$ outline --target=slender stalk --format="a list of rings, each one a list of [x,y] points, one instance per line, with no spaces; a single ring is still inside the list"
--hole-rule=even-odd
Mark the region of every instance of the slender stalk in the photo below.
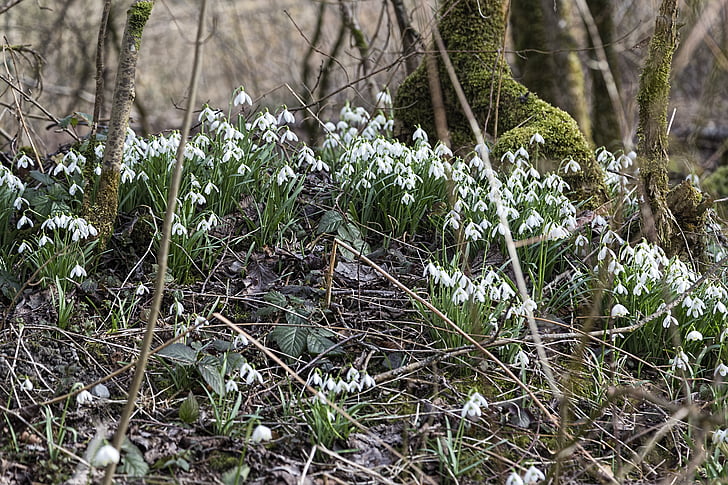
[[[114,437],[113,446],[119,451],[124,440],[130,420],[135,408],[135,404],[145,373],[148,360],[156,322],[159,314],[164,292],[164,284],[167,267],[171,232],[183,170],[184,151],[192,120],[193,109],[196,101],[198,82],[202,53],[202,38],[207,0],[203,0],[200,9],[195,47],[195,52],[188,99],[187,107],[181,131],[180,143],[177,152],[177,160],[170,184],[159,252],[157,257],[158,267],[155,282],[155,290],[146,330],[142,344],[138,361],[129,391],[127,400]],[[107,467],[103,485],[111,485],[117,464],[112,463]]]

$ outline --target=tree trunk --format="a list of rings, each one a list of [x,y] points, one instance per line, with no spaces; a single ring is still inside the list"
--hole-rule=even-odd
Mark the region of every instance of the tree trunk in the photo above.
[[[610,74],[618,71],[614,45],[613,0],[587,0],[589,12],[593,20],[597,38],[593,38],[590,31],[588,46],[593,49],[592,62],[598,67],[591,69],[592,103],[592,138],[597,146],[603,146],[610,150],[622,148],[622,129],[616,112],[621,107],[613,105],[620,100],[613,100],[608,82],[614,83],[613,89],[616,93],[620,93],[620,82],[619,77]],[[597,43],[603,49],[606,65],[602,65],[596,50]]]
[[[511,24],[520,82],[548,102],[568,112],[577,122],[587,139],[591,139],[591,121],[585,91],[585,80],[580,61],[576,51],[577,43],[572,31],[573,23],[571,18],[570,3],[563,0],[522,0],[511,3]]]
[[[560,173],[571,186],[573,198],[581,201],[590,200],[589,206],[594,207],[606,201],[603,173],[596,161],[592,150],[574,120],[565,112],[546,103],[513,79],[510,69],[504,59],[503,50],[506,23],[505,0],[444,0],[440,9],[439,30],[458,77],[477,121],[497,140],[494,149],[496,155],[509,150],[515,151],[521,146],[528,147],[531,136],[537,132],[547,141],[540,151],[546,158],[559,162],[570,157],[580,164],[581,170],[575,173]],[[429,133],[434,134],[433,114],[425,64],[421,66],[401,84],[395,99],[396,129],[398,136],[409,138],[418,124]],[[443,94],[453,147],[472,150],[474,139],[467,120],[461,110],[454,89],[440,60],[439,65]]]
[[[118,192],[124,143],[131,110],[135,95],[134,89],[136,66],[143,31],[155,2],[136,0],[127,11],[127,21],[122,43],[115,87],[113,97],[109,127],[99,183],[94,199],[83,209],[87,219],[99,230],[99,238],[103,246],[113,232],[114,225],[118,210]]]

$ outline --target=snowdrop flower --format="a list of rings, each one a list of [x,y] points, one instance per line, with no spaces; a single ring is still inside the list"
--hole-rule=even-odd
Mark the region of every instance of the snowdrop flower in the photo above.
[[[418,127],[415,131],[412,136],[413,141],[422,140],[423,142],[427,142],[428,141],[428,137],[425,131],[419,126]]]
[[[320,373],[317,368],[316,370],[312,371],[307,380],[307,384],[313,386],[322,386],[323,382],[323,380]]]
[[[667,314],[667,315],[664,319],[662,324],[664,328],[668,328],[672,325],[678,326],[678,322],[677,319],[670,314]]]
[[[24,391],[30,391],[33,389],[33,385],[31,381],[27,378],[20,384],[20,389]]]
[[[536,143],[540,144],[544,144],[545,142],[544,138],[538,133],[534,133],[530,139],[530,144]]]
[[[135,291],[136,296],[141,296],[150,292],[149,288],[142,283],[140,282],[137,287]]]
[[[299,140],[296,134],[291,130],[287,128],[286,128],[280,137],[280,143],[283,144],[287,141],[290,141],[294,143],[299,141]]]
[[[244,335],[239,334],[234,337],[233,342],[233,348],[236,348],[235,349],[249,345],[249,341],[248,340]]]
[[[272,438],[272,433],[271,429],[266,426],[262,425],[258,425],[254,430],[251,436],[251,440],[256,443],[264,441],[270,441]]]
[[[581,169],[580,165],[574,160],[573,159],[569,159],[569,160],[565,165],[562,172],[567,173],[571,172],[575,173],[580,171]]]
[[[629,315],[629,310],[624,306],[620,304],[615,304],[617,305],[614,305],[611,311],[611,317],[616,318],[624,317],[628,315]]]
[[[29,218],[25,215],[23,215],[18,221],[16,226],[18,230],[22,229],[26,225],[32,228],[34,225],[31,219]]]
[[[225,387],[226,393],[233,392],[237,392],[238,388],[237,383],[233,380],[228,380],[225,385]]]
[[[392,100],[391,96],[386,89],[377,94],[376,99],[376,104],[378,108],[388,107],[392,105]]]
[[[87,390],[84,390],[79,393],[76,397],[76,401],[79,407],[80,406],[92,403],[93,399],[93,395]]]
[[[721,377],[725,377],[728,373],[728,367],[724,363],[720,362],[716,368],[714,372],[714,375],[720,375]]]
[[[177,221],[178,222],[175,222],[172,228],[172,233],[173,235],[182,236],[187,236],[188,234],[187,230],[183,224],[181,222]]]
[[[350,388],[349,384],[342,379],[339,379],[336,383],[336,385],[334,389],[334,393],[338,395],[339,394],[343,393],[344,391],[349,392],[350,392]]]
[[[21,254],[26,251],[30,250],[31,248],[27,241],[23,241],[20,245],[18,249],[18,253]]]
[[[68,191],[69,195],[75,195],[77,191],[78,192],[82,193],[84,192],[82,188],[75,183],[73,183],[70,187]]]
[[[530,360],[528,356],[523,350],[519,350],[514,359],[513,364],[517,367],[519,367],[524,368],[528,366],[530,362]]]
[[[286,165],[280,169],[277,175],[276,179],[279,186],[283,185],[287,180],[295,178],[295,174],[290,166]]]
[[[13,205],[13,207],[18,211],[22,209],[23,204],[28,205],[29,205],[28,201],[24,198],[19,196],[14,200]],[[2,185],[2,182],[0,182],[0,185]]]
[[[371,388],[376,386],[376,382],[368,373],[364,373],[361,383],[362,384],[362,388],[366,389]]]
[[[184,311],[184,307],[182,303],[178,301],[176,301],[170,306],[169,313],[170,315],[174,314],[178,316],[179,316],[183,315]]]
[[[511,472],[511,473],[506,481],[506,485],[524,485],[524,482],[520,475],[515,472]]]
[[[626,295],[628,292],[628,290],[623,286],[621,282],[620,282],[614,290],[614,293],[618,295]]]
[[[475,223],[471,221],[466,227],[464,232],[466,238],[471,240],[476,241],[482,238],[481,232],[479,228]]]
[[[250,385],[257,380],[261,384],[265,383],[261,373],[254,368],[246,362],[241,367],[240,372],[241,378],[245,379],[246,384]]]
[[[84,268],[78,264],[76,264],[74,268],[71,271],[69,276],[72,280],[73,279],[77,277],[82,278],[87,276],[87,274]]]
[[[453,154],[451,150],[445,145],[441,143],[438,143],[434,150],[435,155],[439,157],[451,157]]]
[[[686,335],[686,340],[689,341],[702,341],[703,337],[702,333],[697,330],[693,330]]]
[[[523,479],[524,485],[528,485],[535,484],[545,479],[545,475],[539,470],[535,466],[531,466],[524,475]]]
[[[471,394],[468,400],[463,407],[461,413],[461,418],[472,417],[480,417],[482,414],[481,408],[487,408],[488,404],[484,397],[478,392],[473,392],[475,393]]]
[[[346,380],[350,382],[354,381],[358,381],[360,378],[360,374],[358,370],[351,366],[346,375]]]
[[[681,350],[679,350],[675,357],[670,361],[672,365],[672,371],[674,372],[679,369],[684,371],[689,369],[689,359],[687,355]]]
[[[35,164],[33,160],[25,154],[24,154],[17,160],[16,164],[17,168],[25,169],[26,168],[35,166]]]
[[[469,299],[469,296],[467,292],[463,288],[458,286],[458,287],[453,294],[451,298],[453,302],[455,305],[459,305],[463,303]]]
[[[279,125],[286,124],[291,124],[295,123],[295,118],[293,114],[286,108],[284,108],[282,112],[278,115],[278,120],[277,120]]]
[[[713,431],[712,439],[713,443],[717,445],[721,443],[728,442],[728,429],[721,429]]]
[[[252,107],[252,101],[251,97],[247,94],[242,86],[241,86],[238,93],[233,101],[234,106],[239,106],[243,104],[247,104]]]
[[[120,461],[120,456],[119,451],[112,446],[107,444],[101,447],[97,452],[94,458],[92,463],[94,467],[105,467],[112,463],[116,464]]]
[[[408,192],[405,192],[402,197],[401,199],[401,203],[406,206],[407,206],[414,202],[415,200],[414,196]]]

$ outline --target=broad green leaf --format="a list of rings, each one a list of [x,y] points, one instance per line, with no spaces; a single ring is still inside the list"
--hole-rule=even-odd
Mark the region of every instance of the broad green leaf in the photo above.
[[[174,343],[158,352],[157,355],[171,359],[182,365],[191,365],[195,363],[197,355],[195,350],[184,344],[180,343]]]
[[[220,372],[220,366],[218,360],[211,356],[207,356],[198,363],[197,368],[205,382],[219,395],[224,395],[225,391],[224,382]]]
[[[310,332],[307,336],[307,348],[310,353],[315,355],[320,354],[324,352],[335,345],[333,341],[326,337],[321,335],[316,332]],[[335,349],[328,353],[330,355],[335,355],[341,353],[341,349]]]
[[[119,470],[120,472],[133,477],[143,477],[149,472],[149,466],[144,459],[143,455],[137,446],[135,445],[127,438],[124,441],[121,448],[124,453],[122,456],[122,463]]]
[[[246,465],[241,465],[223,473],[222,478],[222,482],[226,485],[240,485],[246,481],[250,471],[250,467]]]
[[[271,291],[266,293],[263,299],[267,302],[280,307],[284,307],[287,305],[287,301],[286,296],[281,293],[277,291]]]
[[[306,348],[306,339],[309,332],[309,328],[299,325],[283,325],[277,327],[270,333],[270,337],[274,340],[280,349],[289,356],[296,358],[301,356]]]
[[[325,212],[318,224],[317,229],[317,234],[329,233],[333,233],[338,230],[338,229],[344,221],[343,217],[338,211],[330,210]]]
[[[188,424],[194,423],[198,420],[200,413],[199,408],[199,404],[196,398],[192,392],[190,392],[187,398],[182,403],[179,410],[179,416],[180,420]]]
[[[341,225],[337,230],[337,234],[342,240],[350,245],[357,250],[357,253],[366,254],[372,252],[369,246],[362,238],[361,233],[357,227],[357,226],[351,223],[347,223]],[[350,260],[353,260],[357,258],[358,254],[354,254],[350,251],[341,248],[341,251],[344,257]]]

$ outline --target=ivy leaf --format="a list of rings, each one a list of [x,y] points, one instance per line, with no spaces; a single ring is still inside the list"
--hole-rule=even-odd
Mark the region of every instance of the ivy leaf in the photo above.
[[[120,448],[124,451],[120,472],[133,477],[143,477],[149,472],[149,466],[144,459],[143,455],[137,446],[132,443],[127,437]]]
[[[191,365],[195,363],[197,354],[191,347],[181,343],[174,343],[158,352],[157,355],[173,360],[182,365]]]
[[[306,348],[307,344],[307,336],[309,332],[309,328],[301,325],[282,325],[277,327],[270,333],[270,337],[276,342],[281,351],[292,357],[296,358],[301,356]]]
[[[203,379],[212,389],[216,393],[221,396],[225,394],[225,388],[222,376],[220,375],[219,363],[217,359],[211,356],[206,356],[197,365],[198,370]]]

